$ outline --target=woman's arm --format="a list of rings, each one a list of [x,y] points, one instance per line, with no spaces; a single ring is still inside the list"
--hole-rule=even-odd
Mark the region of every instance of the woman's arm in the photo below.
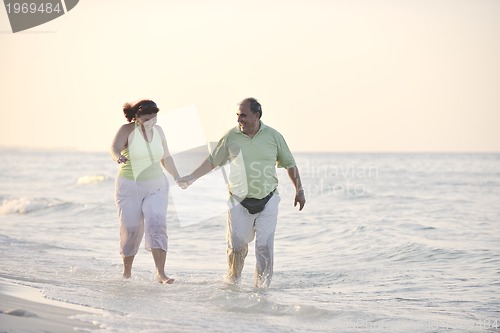
[[[169,151],[168,146],[166,139],[166,138],[162,129],[160,126],[155,126],[156,130],[157,129],[161,136],[163,148],[164,150],[164,154],[161,161],[163,166],[167,171],[175,180],[179,179],[179,174],[174,161]]]
[[[130,124],[126,124],[122,126],[121,126],[117,133],[116,134],[112,142],[110,153],[111,157],[113,160],[118,162],[119,159],[121,159],[121,162],[125,163],[128,160],[120,155],[123,150],[127,145],[130,132]]]

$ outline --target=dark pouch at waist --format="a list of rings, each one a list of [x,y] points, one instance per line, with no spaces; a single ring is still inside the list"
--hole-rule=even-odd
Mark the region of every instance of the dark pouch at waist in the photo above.
[[[255,214],[261,212],[265,207],[265,206],[270,199],[273,195],[274,191],[270,193],[265,197],[261,199],[250,198],[246,198],[241,201],[240,200],[241,205],[247,209],[250,214]]]

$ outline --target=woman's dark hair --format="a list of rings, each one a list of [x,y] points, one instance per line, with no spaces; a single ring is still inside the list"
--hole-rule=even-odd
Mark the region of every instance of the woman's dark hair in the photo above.
[[[157,113],[159,109],[156,104],[156,103],[151,100],[142,100],[133,105],[129,103],[124,104],[123,109],[124,114],[128,122],[134,121],[138,116],[143,115]]]

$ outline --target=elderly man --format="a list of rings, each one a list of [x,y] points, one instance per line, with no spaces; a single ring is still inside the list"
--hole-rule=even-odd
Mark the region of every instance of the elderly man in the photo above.
[[[305,198],[298,169],[294,159],[282,135],[274,129],[261,122],[262,108],[259,102],[253,98],[245,98],[239,105],[237,116],[238,126],[230,130],[220,140],[210,156],[190,175],[178,179],[178,184],[185,187],[212,170],[229,162],[230,170],[228,184],[230,194],[227,224],[227,250],[229,269],[225,280],[231,284],[239,281],[248,249],[248,244],[255,238],[256,267],[254,282],[255,287],[269,287],[273,273],[274,241],[280,197],[277,191],[278,181],[276,170],[276,166],[285,168],[296,190],[294,201],[294,206],[298,205],[301,211],[305,204]]]

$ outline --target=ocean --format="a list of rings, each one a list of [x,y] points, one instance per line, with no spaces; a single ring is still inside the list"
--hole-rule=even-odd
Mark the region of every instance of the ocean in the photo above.
[[[223,282],[226,266],[224,176],[221,169],[183,191],[172,185],[168,216],[169,248],[166,273],[177,280],[171,286],[156,283],[153,259],[142,247],[134,263],[133,277],[127,281],[121,277],[121,260],[118,247],[118,220],[114,200],[114,182],[117,166],[106,153],[38,151],[2,148],[0,152],[0,279],[40,289],[46,298],[104,310],[104,315],[95,313],[79,315],[80,320],[97,323],[103,332],[448,332],[500,332],[500,153],[295,153],[308,201],[302,212],[293,207],[293,191],[285,171],[279,170],[281,202],[275,242],[275,273],[270,289],[253,289],[254,252],[251,243],[240,286],[229,286]]]

